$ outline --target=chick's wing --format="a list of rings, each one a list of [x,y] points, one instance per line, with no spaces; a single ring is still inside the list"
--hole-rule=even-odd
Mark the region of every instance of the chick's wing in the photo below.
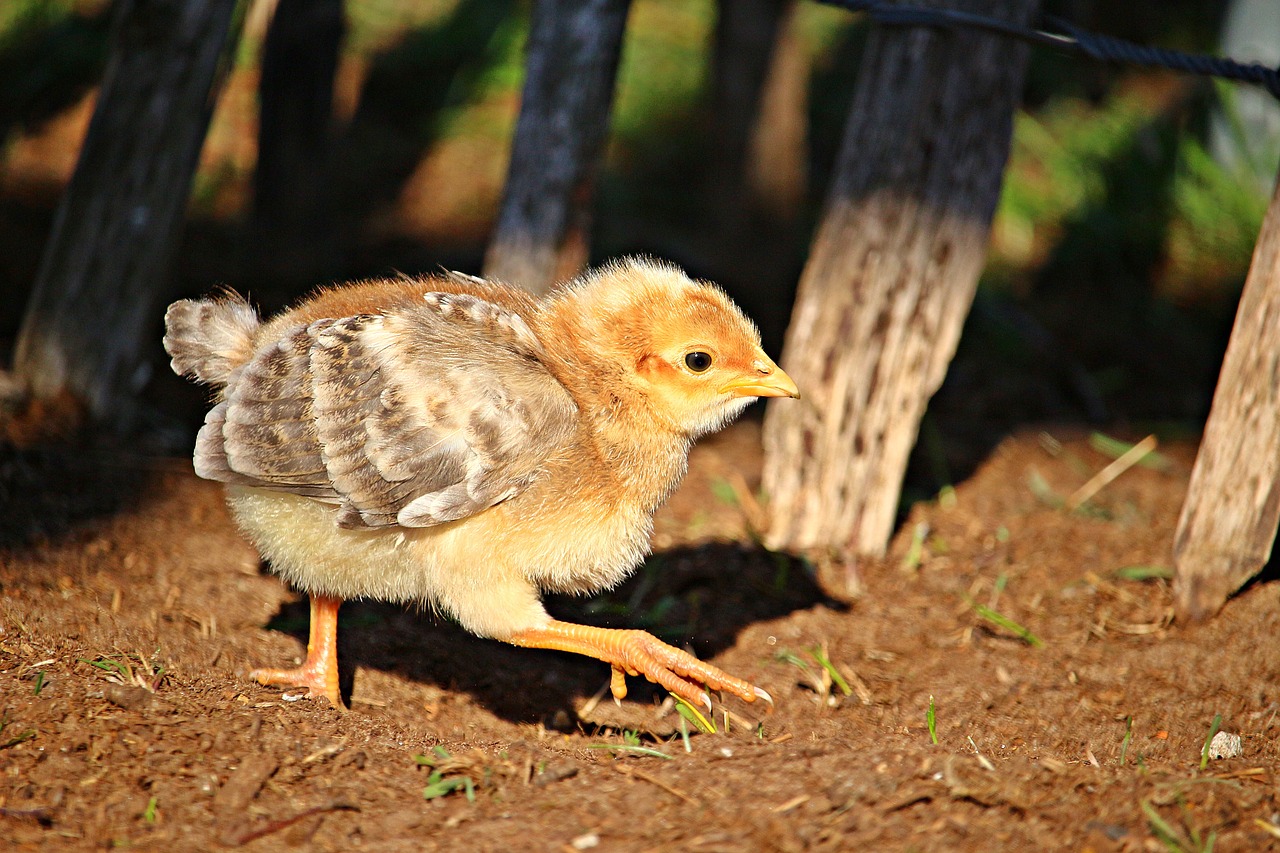
[[[566,388],[543,366],[543,346],[518,315],[473,296],[428,292],[420,304],[383,313],[319,320],[289,328],[277,341],[261,343],[250,360],[231,374],[223,401],[209,413],[196,441],[196,472],[206,478],[291,492],[340,505],[337,524],[348,528],[422,527],[464,518],[511,497],[533,481],[545,460],[572,437],[577,409]]]

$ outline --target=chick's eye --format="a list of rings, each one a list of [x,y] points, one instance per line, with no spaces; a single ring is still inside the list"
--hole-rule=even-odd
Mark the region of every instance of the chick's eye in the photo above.
[[[712,358],[707,352],[698,351],[687,353],[684,360],[687,367],[692,371],[696,373],[704,372],[712,366]]]

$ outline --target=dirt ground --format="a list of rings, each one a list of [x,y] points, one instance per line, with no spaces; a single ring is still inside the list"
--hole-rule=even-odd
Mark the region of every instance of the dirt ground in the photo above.
[[[641,682],[620,709],[602,697],[609,672],[598,662],[476,639],[429,615],[369,602],[345,605],[339,634],[351,709],[346,713],[246,679],[252,664],[287,665],[304,652],[307,605],[272,576],[232,527],[217,485],[195,479],[186,460],[4,451],[0,468],[8,515],[0,569],[0,846],[13,850],[199,849],[749,850],[1259,850],[1280,847],[1276,733],[1280,698],[1280,583],[1254,583],[1207,625],[1172,624],[1169,584],[1152,569],[1164,568],[1195,447],[1166,445],[1164,469],[1133,468],[1074,514],[1053,506],[1108,462],[1077,429],[1029,431],[1003,442],[949,500],[916,505],[883,563],[860,567],[866,592],[849,606],[823,598],[806,565],[755,547],[738,498],[759,476],[759,427],[749,420],[696,448],[689,480],[659,518],[655,555],[625,586],[595,600],[552,600],[557,615],[603,624],[647,626],[767,689],[777,701],[771,714],[735,701],[716,705],[717,733],[680,734],[681,717]],[[1238,758],[1202,758],[1216,714],[1222,731],[1243,738]],[[1035,637],[1036,645],[982,614],[1004,615]],[[936,716],[936,745],[926,723],[931,704]]]

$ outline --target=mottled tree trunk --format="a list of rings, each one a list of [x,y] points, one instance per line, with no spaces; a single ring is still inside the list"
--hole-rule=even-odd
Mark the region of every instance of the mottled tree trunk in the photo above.
[[[343,0],[279,0],[264,41],[260,86],[260,117],[251,238],[252,263],[258,273],[269,276],[286,275],[307,279],[321,276],[336,260],[329,195],[334,81],[344,29]]]
[[[1010,143],[1012,116],[1020,93],[1026,62],[1026,46],[1002,38],[970,32],[880,27],[869,38],[824,215],[801,280],[782,361],[805,395],[799,405],[771,407],[766,418],[764,483],[770,502],[769,546],[792,550],[818,549],[849,556],[883,554],[891,534],[907,459],[928,399],[941,383],[975,292]],[[1036,11],[1037,0],[984,0],[965,4],[964,9],[1024,21]],[[856,573],[826,578],[829,592],[846,594],[856,588]],[[957,6],[954,0],[929,5]]]
[[[1179,618],[1204,619],[1216,613],[1231,594],[1260,571],[1270,557],[1280,517],[1280,338],[1280,184],[1273,197],[1256,246],[1178,526],[1174,545],[1175,601]]]
[[[505,190],[497,225],[485,258],[484,274],[544,294],[556,280],[574,274],[586,263],[594,182],[608,130],[615,79],[630,0],[534,0],[527,52],[526,77]]]
[[[16,345],[14,372],[36,397],[49,398],[68,392],[83,401],[92,416],[127,426],[127,402],[138,388],[142,330],[155,321],[168,267],[184,217],[189,190],[218,90],[219,60],[227,41],[237,0],[122,0],[103,84],[74,175],[62,199]]]

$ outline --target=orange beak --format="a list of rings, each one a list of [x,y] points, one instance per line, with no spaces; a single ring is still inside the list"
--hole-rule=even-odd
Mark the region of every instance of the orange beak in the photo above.
[[[765,397],[781,397],[800,398],[800,392],[793,380],[780,368],[762,354],[753,364],[754,371],[733,380],[720,389],[720,393],[728,393],[736,396]]]

